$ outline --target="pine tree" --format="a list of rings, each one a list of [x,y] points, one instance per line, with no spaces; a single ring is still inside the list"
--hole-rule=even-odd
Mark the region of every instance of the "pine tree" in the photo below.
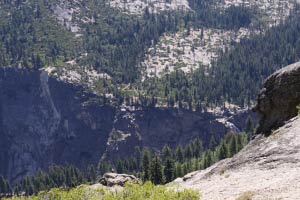
[[[176,177],[183,177],[184,173],[183,172],[182,165],[180,163],[176,163],[176,169],[175,167],[176,171],[175,175],[176,173]]]
[[[236,135],[232,135],[231,138],[230,142],[229,151],[230,157],[231,157],[237,153],[238,151],[237,139]]]
[[[26,179],[25,177],[25,185],[24,190],[25,188],[25,193],[28,195],[32,195],[35,191],[34,186],[32,180],[32,178],[31,177],[27,177]]]
[[[176,160],[180,162],[183,162],[184,158],[183,153],[183,149],[181,145],[180,145],[178,146],[177,146],[175,154],[176,154]]]
[[[204,169],[210,167],[211,166],[213,162],[212,153],[211,151],[208,151],[204,154],[203,159],[203,167]]]
[[[172,181],[174,176],[174,170],[175,172],[174,165],[174,161],[169,157],[167,157],[165,162],[164,175],[167,183]]]
[[[105,173],[110,171],[111,170],[111,166],[110,163],[104,161],[100,161],[98,164],[97,171],[98,176],[101,176],[105,174]]]
[[[118,160],[117,165],[117,169],[116,167],[117,173],[123,174],[121,173],[124,173],[123,166],[123,164],[121,160]]]
[[[151,177],[151,182],[155,184],[161,184],[163,183],[163,179],[162,166],[159,158],[157,157],[159,156],[154,156],[156,157],[152,160],[151,167],[150,175]]]
[[[0,177],[0,195],[2,193],[6,193],[7,189],[6,187],[5,180],[1,175]]]
[[[246,120],[246,130],[245,128],[246,133],[248,133],[249,135],[249,133],[253,132],[254,126],[253,121],[251,117],[252,116],[248,116]]]
[[[88,182],[94,182],[96,179],[96,171],[94,165],[93,166],[92,164],[88,166],[87,171],[87,178]]]
[[[192,148],[190,144],[189,144],[187,145],[186,146],[184,151],[184,155],[185,159],[189,159],[192,158],[193,154],[192,152]]]
[[[214,151],[217,146],[218,145],[214,136],[213,134],[210,139],[209,145],[209,149],[212,151]]]
[[[199,138],[198,136],[193,142],[193,155],[195,158],[199,158],[201,154],[201,153],[203,150],[202,142]]]
[[[142,158],[142,153],[140,147],[136,146],[135,148],[134,155],[135,158],[137,163],[136,162],[137,166],[137,170],[140,170],[140,168],[142,164],[141,162]]]
[[[170,148],[167,143],[163,148],[162,151],[162,158],[165,162],[166,158],[171,158],[172,157],[172,153]]]
[[[149,150],[145,149],[144,148],[143,155],[142,165],[143,175],[143,180],[144,182],[150,180],[150,154]]]
[[[222,140],[221,145],[218,150],[218,159],[221,160],[229,157],[228,147],[225,141],[226,140]]]
[[[240,151],[248,141],[247,140],[248,134],[241,132],[243,133],[240,133],[237,137],[237,151]]]

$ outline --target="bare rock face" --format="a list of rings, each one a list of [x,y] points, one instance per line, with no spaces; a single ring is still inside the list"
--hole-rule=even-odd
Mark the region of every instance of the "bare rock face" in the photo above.
[[[282,69],[273,74],[265,81],[264,86],[259,95],[257,100],[257,104],[253,110],[259,114],[261,118],[257,132],[258,133],[265,133],[266,135],[270,134],[271,130],[279,127],[283,125],[285,121],[297,115],[297,111],[296,107],[300,104],[300,62],[297,62]]]
[[[128,182],[137,183],[141,183],[141,181],[139,179],[132,175],[123,174],[111,173],[105,173],[101,179],[100,178],[100,183],[103,185],[110,187],[117,186],[123,186]]]
[[[12,68],[0,68],[0,174],[3,175],[13,183],[16,182],[25,176],[33,175],[39,169],[46,169],[51,165],[55,164],[59,165],[72,164],[83,169],[90,163],[96,164],[105,150],[110,131],[112,129],[115,112],[114,108],[107,106],[103,106],[92,99],[98,99],[95,95],[85,92],[81,87],[57,81],[56,79],[51,78],[44,72],[25,70],[20,70]]]
[[[300,137],[299,133],[300,129],[300,118],[294,118],[285,125],[274,132],[271,136],[267,137],[263,135],[259,135],[252,141],[239,153],[232,158],[223,160],[204,170],[191,173],[182,178],[177,179],[169,186],[182,189],[192,189],[200,191],[202,196],[201,199],[205,200],[218,199],[227,200],[245,199],[261,200],[262,199],[281,199],[298,200],[300,195]]]

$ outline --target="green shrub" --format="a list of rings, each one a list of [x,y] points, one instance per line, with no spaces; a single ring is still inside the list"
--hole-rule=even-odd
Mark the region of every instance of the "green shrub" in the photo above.
[[[29,197],[13,197],[12,200],[139,200],[143,199],[148,200],[199,200],[200,196],[198,192],[191,190],[176,191],[171,189],[169,189],[164,186],[156,186],[149,182],[142,185],[134,184],[127,184],[124,188],[120,189],[115,189],[107,188],[99,186],[98,188],[94,189],[87,185],[82,185],[72,189],[68,190],[61,188],[54,188],[47,192],[40,192],[38,195]]]

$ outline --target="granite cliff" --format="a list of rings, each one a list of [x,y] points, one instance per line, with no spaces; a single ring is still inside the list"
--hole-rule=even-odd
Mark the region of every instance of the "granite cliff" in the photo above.
[[[82,88],[60,82],[48,77],[46,73],[37,71],[19,70],[10,68],[0,69],[0,84],[1,88],[0,105],[0,133],[1,137],[0,154],[0,173],[5,175],[9,179],[14,181],[26,175],[32,174],[40,168],[45,168],[52,164],[74,164],[79,167],[83,167],[90,163],[95,163],[98,161],[106,147],[106,142],[113,125],[114,113],[114,108],[107,106],[100,106],[93,99],[97,99],[95,95],[84,92]]]
[[[236,129],[243,130],[247,116],[247,112],[234,116],[217,116],[211,113],[201,113],[180,109],[158,108],[151,107],[140,110],[131,110],[117,107],[104,103],[102,98],[91,93],[86,92],[81,86],[67,83],[48,76],[46,72],[40,71],[11,68],[0,68],[0,75],[0,169],[0,173],[14,183],[26,175],[32,175],[39,169],[45,169],[49,166],[55,164],[63,165],[72,164],[83,169],[89,164],[96,164],[100,159],[113,160],[133,154],[135,146],[145,146],[160,150],[166,144],[173,146],[186,143],[198,136],[202,139],[206,146],[213,134],[218,141],[232,126]],[[220,117],[228,119],[228,123],[218,122]]]

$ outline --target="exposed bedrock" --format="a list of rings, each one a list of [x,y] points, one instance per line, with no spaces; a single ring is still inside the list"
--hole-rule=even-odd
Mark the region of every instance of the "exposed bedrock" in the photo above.
[[[271,133],[271,131],[283,125],[285,121],[286,121],[297,115],[297,107],[300,103],[300,62],[297,62],[282,69],[276,72],[266,79],[263,88],[260,93],[257,100],[257,104],[253,110],[259,114],[261,118],[258,129],[257,128],[257,133],[264,133],[267,135]]]

